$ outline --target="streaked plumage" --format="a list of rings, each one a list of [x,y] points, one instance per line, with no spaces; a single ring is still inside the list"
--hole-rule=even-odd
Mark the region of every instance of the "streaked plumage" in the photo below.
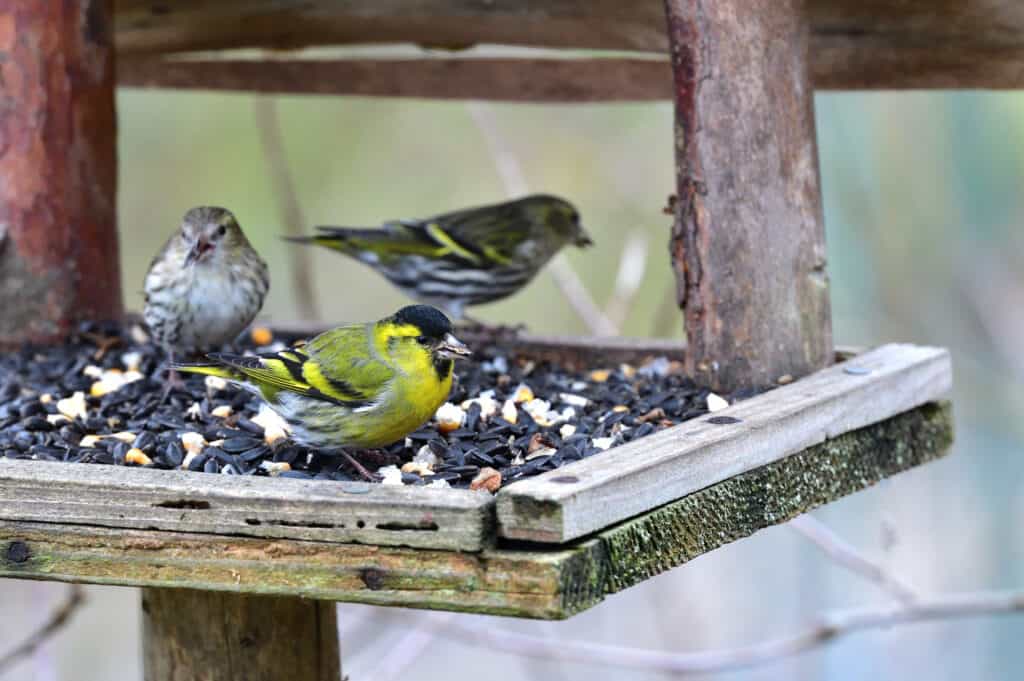
[[[209,349],[231,341],[254,319],[260,310],[269,287],[269,275],[267,266],[250,244],[231,212],[223,208],[204,206],[191,209],[185,214],[180,229],[172,235],[152,262],[145,279],[145,298],[144,319],[154,340],[170,353]]]
[[[464,307],[495,301],[511,295],[530,282],[539,270],[568,242],[583,247],[592,242],[581,226],[576,209],[565,200],[550,195],[532,195],[514,201],[462,210],[428,218],[391,221],[376,229],[318,227],[322,234],[292,240],[319,244],[351,256],[374,268],[413,299],[444,308],[456,319],[463,318]]]
[[[180,371],[220,376],[258,393],[291,425],[293,440],[308,446],[324,448],[384,446],[398,440],[427,421],[448,396],[452,383],[453,359],[470,354],[468,349],[452,335],[452,323],[437,309],[423,305],[405,306],[395,314],[377,322],[344,326],[324,332],[306,343],[280,352],[251,356],[215,353],[208,355],[210,362],[174,365]]]

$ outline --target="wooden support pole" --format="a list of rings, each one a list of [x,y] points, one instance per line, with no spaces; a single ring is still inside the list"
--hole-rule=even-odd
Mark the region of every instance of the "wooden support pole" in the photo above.
[[[143,595],[145,681],[281,681],[289,679],[308,681],[339,681],[341,677],[335,603],[291,597],[253,595],[180,589],[146,588]]]
[[[688,344],[687,367],[700,380],[722,391],[771,384],[786,374],[796,378],[826,365],[832,357],[832,338],[813,109],[813,91],[807,72],[808,32],[800,0],[665,0],[675,84],[675,134],[677,161],[677,196],[670,249],[678,284],[677,299],[684,311]]]
[[[0,346],[30,341],[45,342],[63,338],[76,320],[87,318],[116,318],[122,313],[116,222],[116,145],[112,4],[109,0],[0,0],[0,311]]]

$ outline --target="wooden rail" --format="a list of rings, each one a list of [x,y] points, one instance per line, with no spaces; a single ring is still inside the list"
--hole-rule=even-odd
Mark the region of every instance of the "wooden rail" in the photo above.
[[[716,413],[612,449],[604,453],[510,485],[498,493],[498,520],[501,537],[542,542],[563,543],[589,534],[748,471],[768,465],[839,434],[866,426],[947,395],[952,383],[950,356],[944,349],[902,345],[888,345]]]
[[[663,0],[501,0],[486,3],[467,0],[310,0],[191,0],[155,4],[146,0],[116,0],[116,39],[122,82],[133,84],[178,86],[189,67],[169,67],[165,76],[151,63],[136,67],[136,58],[180,52],[251,47],[278,49],[369,43],[407,43],[451,49],[481,44],[630,51],[669,56]],[[811,83],[819,89],[1018,88],[1024,86],[1024,6],[1014,0],[807,0],[810,57],[808,61]],[[407,67],[383,63],[338,66],[339,76],[318,76],[315,72],[298,82],[286,80],[290,68],[268,64],[264,76],[231,66],[188,74],[196,86],[265,90],[277,84],[290,92],[302,91],[308,81],[309,91],[392,96],[431,96],[428,88],[415,86],[399,72]],[[533,98],[562,100],[572,94],[585,101],[609,94],[601,75],[628,72],[628,68],[596,61],[548,74],[524,64],[518,74],[508,71],[489,86],[468,78],[437,85],[436,78],[444,69],[476,75],[487,66],[447,66],[428,64],[417,68],[440,96],[487,96],[499,99],[519,99],[514,87],[532,77],[528,90]],[[637,66],[643,72],[627,91],[636,99],[672,98],[666,65],[654,62]],[[369,82],[356,74],[369,67],[381,76]]]
[[[89,524],[0,520],[0,577],[232,592],[226,605],[238,609],[241,594],[272,595],[560,620],[596,605],[608,594],[620,591],[702,554],[945,454],[952,440],[952,420],[948,405],[929,404],[861,429],[842,434],[797,453],[730,478],[573,543],[549,547],[498,547],[475,553],[287,539],[276,539],[135,529],[117,529]],[[221,650],[194,650],[194,657],[224,656]],[[222,603],[222,596],[209,593],[210,603]]]

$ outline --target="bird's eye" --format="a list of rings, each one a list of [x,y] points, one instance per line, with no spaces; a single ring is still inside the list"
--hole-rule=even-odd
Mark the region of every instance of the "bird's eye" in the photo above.
[[[420,336],[416,337],[416,341],[421,344],[426,344],[428,340],[426,336]]]
[[[573,211],[570,216],[571,221],[574,223],[578,223],[580,218],[579,214],[577,212]]]
[[[221,224],[218,228],[216,232],[216,236],[218,237],[222,237],[226,234],[227,228],[225,225]]]

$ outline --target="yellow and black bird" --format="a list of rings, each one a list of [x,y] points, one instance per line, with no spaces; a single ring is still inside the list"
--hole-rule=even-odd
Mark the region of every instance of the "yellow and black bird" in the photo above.
[[[566,244],[584,247],[593,243],[580,223],[579,213],[568,201],[551,195],[531,195],[517,200],[447,213],[428,218],[390,221],[375,229],[320,226],[321,234],[291,240],[322,245],[355,258],[375,269],[413,299],[443,308],[455,319],[463,319],[465,307],[499,300],[513,294],[529,283],[541,268]]]
[[[426,422],[449,396],[453,375],[453,360],[471,355],[470,350],[453,335],[452,324],[441,311],[427,305],[412,305],[376,322],[347,325],[324,332],[306,343],[278,352],[252,356],[211,352],[208,362],[175,364],[178,371],[218,376],[233,381],[262,396],[291,426],[293,440],[305,446],[328,449],[349,447],[368,448],[384,446],[397,441]]]

